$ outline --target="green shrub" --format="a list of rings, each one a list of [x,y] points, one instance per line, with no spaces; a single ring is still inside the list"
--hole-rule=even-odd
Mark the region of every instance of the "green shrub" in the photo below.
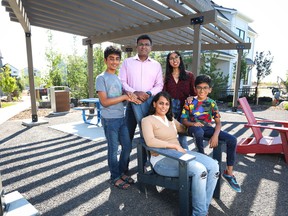
[[[284,108],[284,109],[288,111],[288,102],[285,102],[283,106]]]

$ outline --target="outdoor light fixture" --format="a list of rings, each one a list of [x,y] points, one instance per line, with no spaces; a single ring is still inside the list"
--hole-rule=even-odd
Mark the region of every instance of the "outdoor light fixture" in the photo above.
[[[124,51],[128,52],[132,52],[133,50],[133,48],[128,47],[124,49],[126,50]]]
[[[198,24],[202,24],[204,21],[204,16],[199,16],[201,17],[192,18],[190,24],[193,25]]]
[[[245,47],[245,45],[241,44],[237,44],[236,47],[236,49],[244,49]]]

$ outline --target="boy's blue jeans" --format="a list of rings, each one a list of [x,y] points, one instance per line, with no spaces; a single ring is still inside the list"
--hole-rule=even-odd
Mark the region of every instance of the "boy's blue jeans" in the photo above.
[[[113,118],[109,119],[107,118],[103,118],[101,119],[104,130],[105,136],[107,140],[108,146],[108,164],[110,171],[111,175],[111,179],[113,180],[119,177],[125,172],[127,171],[128,163],[129,163],[129,159],[132,147],[131,141],[129,138],[129,134],[127,126],[125,120],[124,116],[123,118]],[[117,158],[117,153],[119,144],[120,144],[122,148],[119,160],[119,162]]]
[[[204,147],[203,143],[204,137],[206,138],[210,138],[213,136],[215,129],[211,126],[207,126],[199,127],[191,126],[188,128],[188,132],[189,136],[194,136],[197,148],[198,148],[198,152],[205,154],[204,153]],[[220,131],[219,136],[219,140],[224,141],[225,141],[227,148],[227,153],[226,151],[227,156],[226,161],[227,159],[227,166],[233,166],[235,162],[237,141],[236,137],[224,131]]]

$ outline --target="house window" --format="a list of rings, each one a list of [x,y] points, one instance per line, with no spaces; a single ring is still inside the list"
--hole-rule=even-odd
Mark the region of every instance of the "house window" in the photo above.
[[[251,43],[251,37],[247,37],[247,43]],[[249,50],[248,48],[247,53],[250,53],[250,49]]]
[[[248,85],[248,77],[250,72],[249,68],[249,66],[246,70],[245,76],[243,80],[243,85]]]
[[[245,31],[241,29],[237,28],[236,28],[238,35],[238,36],[244,40],[245,38]]]

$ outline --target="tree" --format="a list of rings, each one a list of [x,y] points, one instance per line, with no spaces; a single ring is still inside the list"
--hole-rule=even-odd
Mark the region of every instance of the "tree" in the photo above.
[[[221,98],[220,92],[224,89],[227,89],[227,87],[229,75],[227,75],[225,76],[221,70],[217,68],[218,61],[217,59],[218,55],[213,53],[210,53],[206,54],[202,54],[201,59],[202,63],[200,69],[200,74],[205,74],[210,76],[213,82],[213,90],[210,94],[210,97],[216,100],[217,99]]]
[[[247,82],[248,66],[246,60],[247,53],[243,54],[243,55],[241,59],[240,77],[241,80],[243,80],[243,84],[245,84]],[[235,62],[233,65],[233,79],[235,79],[237,67],[237,63]]]
[[[269,53],[265,53],[264,51],[261,52],[256,52],[256,55],[254,60],[254,64],[256,67],[257,74],[257,78],[255,92],[255,101],[257,105],[258,103],[258,87],[261,82],[261,80],[272,73],[271,68],[270,68],[273,61],[273,55],[272,57],[270,51],[267,52]]]
[[[71,96],[74,98],[78,99],[83,98],[87,98],[88,96],[87,75],[87,63],[83,57],[78,56],[75,54],[67,57],[67,75],[68,85],[71,91]]]
[[[93,48],[93,58],[94,56],[93,63],[93,76],[94,74],[93,80],[95,80],[97,75],[101,74],[106,68],[106,66],[104,60],[104,52],[101,46],[101,44],[99,47]]]
[[[71,89],[72,97],[79,99],[82,98],[87,98],[88,96],[88,79],[87,62],[85,57],[83,56],[79,56],[77,55],[77,51],[78,50],[74,49],[73,55],[68,56],[67,59],[67,75],[68,85]],[[104,62],[104,54],[101,45],[96,47],[93,50],[93,80],[95,80],[97,75],[98,75],[104,71],[105,71],[106,67],[105,63]],[[87,55],[87,50],[86,52],[86,57]]]
[[[17,77],[19,78],[15,78],[16,82],[16,84],[17,88],[13,91],[12,95],[18,99],[20,98],[21,94],[24,89],[24,82],[21,78]]]
[[[11,94],[17,89],[17,82],[15,78],[10,76],[11,72],[11,70],[9,66],[8,65],[4,65],[1,70],[2,72],[0,74],[0,87],[4,93],[7,93],[7,100],[10,101],[12,100]]]
[[[280,77],[278,75],[277,80],[278,83],[279,81],[278,80],[280,79],[280,83],[279,88],[281,84],[285,87],[285,93],[288,93],[288,72],[286,72],[286,80],[284,80]]]
[[[163,74],[164,73],[164,69],[166,69],[166,58],[167,54],[165,57],[163,57],[162,52],[156,51],[158,52],[153,51],[155,52],[151,52],[150,57],[151,55],[151,58],[159,62],[160,63],[163,70]]]
[[[47,48],[45,53],[48,63],[49,73],[47,77],[46,78],[46,87],[55,86],[61,86],[63,83],[63,78],[65,75],[63,72],[63,66],[62,68],[63,62],[62,55],[58,53],[59,52],[53,50],[53,36],[50,30],[48,32],[48,39],[50,46],[48,49]]]

